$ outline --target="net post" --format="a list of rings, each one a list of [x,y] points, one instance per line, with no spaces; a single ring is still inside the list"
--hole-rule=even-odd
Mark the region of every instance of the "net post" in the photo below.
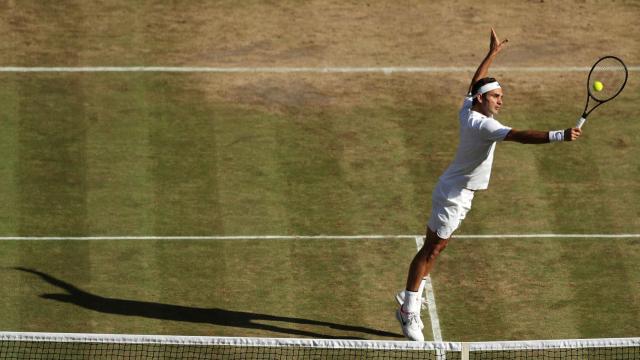
[[[465,342],[462,342],[461,345],[461,360],[469,360],[470,358],[470,347],[469,343]]]

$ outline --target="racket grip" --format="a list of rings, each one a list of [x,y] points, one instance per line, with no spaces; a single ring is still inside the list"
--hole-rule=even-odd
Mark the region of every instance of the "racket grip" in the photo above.
[[[577,128],[581,128],[586,121],[586,118],[585,117],[581,117],[578,121],[576,125]]]

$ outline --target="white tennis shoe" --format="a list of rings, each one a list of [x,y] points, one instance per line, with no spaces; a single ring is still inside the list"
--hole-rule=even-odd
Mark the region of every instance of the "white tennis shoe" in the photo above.
[[[399,305],[401,306],[404,304],[405,300],[405,291],[401,291],[396,294],[395,298]],[[418,317],[419,325],[420,325],[420,329],[424,329],[424,325],[420,317]],[[423,300],[421,298],[421,306],[420,304],[421,308],[423,304],[422,303]]]
[[[404,336],[411,340],[416,341],[424,341],[424,336],[422,332],[422,328],[419,326],[422,324],[419,313],[408,313],[403,311],[403,306],[400,306],[396,312],[396,316],[401,325]]]

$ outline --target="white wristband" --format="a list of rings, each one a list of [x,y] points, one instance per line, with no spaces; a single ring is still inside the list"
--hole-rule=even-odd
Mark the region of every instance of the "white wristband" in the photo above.
[[[549,134],[549,142],[551,143],[556,142],[560,142],[564,141],[564,130],[558,130],[556,131],[550,131]]]

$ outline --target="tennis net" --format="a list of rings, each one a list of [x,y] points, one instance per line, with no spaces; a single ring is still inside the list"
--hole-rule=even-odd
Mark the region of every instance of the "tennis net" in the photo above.
[[[223,337],[162,336],[99,334],[45,333],[30,333],[0,332],[0,359],[190,359],[431,359],[435,360],[514,359],[640,359],[640,338],[532,341],[485,342],[431,342],[295,339]]]

